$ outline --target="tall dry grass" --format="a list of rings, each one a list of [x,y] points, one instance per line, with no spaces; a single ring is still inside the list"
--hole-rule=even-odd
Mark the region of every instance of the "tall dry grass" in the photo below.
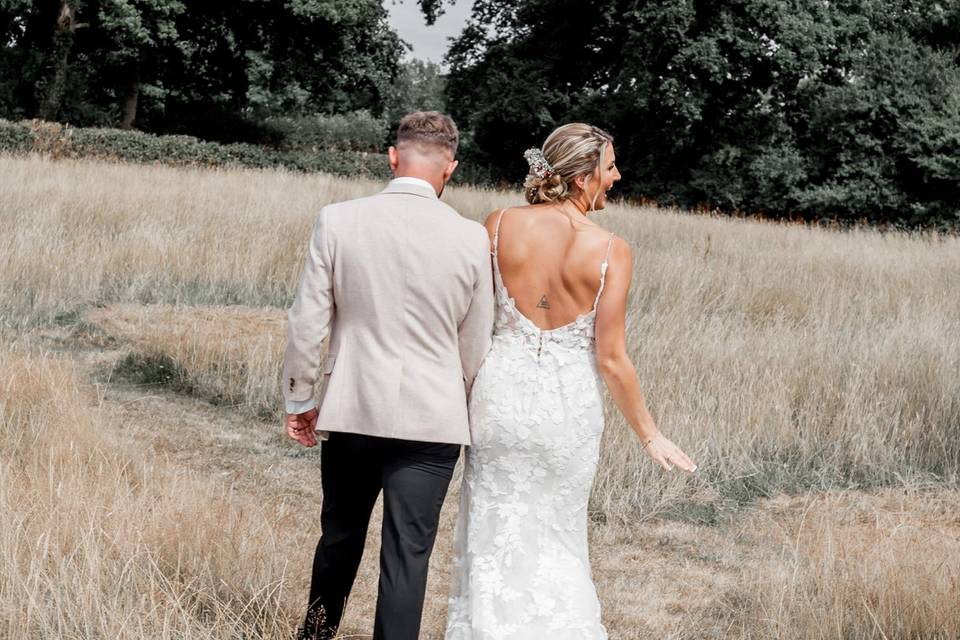
[[[829,497],[776,498],[743,511],[726,508],[781,491],[927,482],[956,487],[960,449],[960,239],[941,236],[828,231],[612,205],[598,220],[628,240],[634,248],[634,285],[629,313],[629,344],[645,393],[663,429],[702,465],[698,478],[662,474],[648,462],[612,406],[593,498],[595,570],[611,637],[727,638],[950,638],[958,634],[957,598],[956,490],[935,501],[914,492],[899,506]],[[124,445],[125,424],[103,410],[67,360],[3,345],[0,358],[0,637],[282,637],[292,629],[304,595],[303,560],[316,530],[301,526],[308,508],[295,509],[264,487],[238,489]],[[313,215],[321,204],[376,191],[378,184],[269,172],[228,172],[0,158],[0,339],[29,345],[31,334],[54,323],[107,332],[131,355],[124,366],[171,364],[183,390],[258,414],[266,414],[276,395],[284,307],[290,302]],[[471,218],[520,200],[514,194],[451,188],[445,199]],[[428,637],[437,637],[440,622],[431,618]],[[298,557],[291,583],[288,558]]]
[[[324,204],[375,192],[380,186],[371,182],[281,172],[206,170],[84,162],[53,163],[42,158],[0,158],[0,318],[6,325],[25,326],[64,317],[91,303],[123,301],[198,304],[239,304],[282,307],[290,304],[314,215]],[[497,194],[460,189],[451,200],[472,202],[466,213],[479,217],[485,201],[507,201]]]
[[[316,537],[316,503],[257,484],[222,485],[214,474],[195,473],[143,446],[130,446],[126,432],[147,428],[109,414],[75,365],[61,356],[23,352],[5,345],[0,346],[0,505],[0,638],[288,638],[302,612],[309,552]],[[604,623],[614,640],[721,638],[954,638],[960,630],[960,614],[954,605],[960,593],[959,492],[889,492],[875,496],[840,493],[760,502],[743,521],[718,527],[661,521],[638,528],[619,523],[593,526],[592,543],[594,575],[604,607]],[[442,638],[446,572],[454,511],[446,508],[436,566],[428,589],[429,611],[422,634],[426,640]],[[376,548],[371,545],[347,615],[346,637],[367,637],[375,594]],[[279,482],[286,487],[296,474]]]
[[[686,215],[679,213],[613,205],[596,219],[629,240],[634,249],[634,282],[629,314],[629,345],[643,387],[662,428],[701,464],[701,478],[664,477],[646,460],[620,416],[612,408],[594,498],[596,512],[653,514],[680,509],[689,517],[716,518],[716,504],[807,487],[866,486],[921,476],[956,482],[960,465],[960,268],[960,238],[857,230],[845,232]],[[283,309],[291,300],[313,216],[322,204],[377,191],[376,183],[272,172],[231,172],[3,158],[0,163],[4,186],[0,200],[0,310],[8,327],[66,318],[89,305],[113,302],[164,303],[187,305],[230,304]],[[519,201],[515,194],[451,188],[445,199],[470,218]],[[247,369],[241,384],[256,391],[259,404],[274,385],[276,363]],[[220,344],[215,321],[203,336],[212,345]]]
[[[151,458],[148,452],[122,448],[110,435],[123,427],[97,411],[97,401],[69,361],[48,355],[20,353],[0,343],[0,586],[0,638],[275,638],[291,634],[302,596],[289,596],[287,551],[293,547],[298,529],[283,502],[261,500]]]
[[[960,538],[957,534],[960,494],[920,491],[883,495],[869,499],[847,492],[771,501],[744,525],[767,536],[765,558],[745,571],[742,589],[727,602],[736,609],[741,636],[798,640],[838,638],[951,640],[960,637],[960,616],[956,610],[960,597]]]
[[[112,374],[139,384],[166,385],[192,394],[219,405],[231,405],[251,416],[280,420],[282,408],[277,401],[278,370],[286,344],[286,314],[278,309],[261,309],[239,306],[142,305],[122,303],[89,309],[81,320],[90,328],[122,341],[128,351],[126,358],[114,368]]]
[[[657,214],[619,209],[610,218],[611,226],[634,244],[634,293],[629,312],[628,342],[640,379],[662,427],[690,449],[705,469],[702,497],[717,491],[736,501],[786,490],[881,484],[926,476],[956,483],[960,466],[960,244],[960,238],[931,235],[883,234],[867,230],[842,232],[740,221]],[[690,487],[679,478],[664,483],[633,445],[621,418],[611,411],[597,496],[604,510],[642,503],[647,513],[671,507]],[[690,497],[693,508],[702,499]]]

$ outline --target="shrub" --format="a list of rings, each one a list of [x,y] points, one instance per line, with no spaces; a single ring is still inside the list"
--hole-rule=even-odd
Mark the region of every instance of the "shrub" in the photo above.
[[[92,158],[137,163],[156,163],[174,165],[214,166],[259,168],[282,168],[305,172],[319,172],[356,177],[384,178],[390,176],[386,157],[381,154],[344,150],[280,150],[246,143],[220,144],[182,135],[161,136],[135,131],[100,128],[74,128],[67,125],[36,120],[28,122],[16,123],[0,120],[0,152],[18,154],[34,152],[53,157]]]
[[[377,152],[382,150],[388,133],[388,124],[386,120],[373,117],[366,109],[348,113],[329,115],[320,114],[300,117],[282,117],[267,119],[266,124],[280,133],[282,137],[281,148],[285,150],[314,151],[321,149],[368,152]]]
[[[22,154],[30,152],[33,146],[33,137],[29,128],[21,124],[15,123],[0,119],[0,152],[16,154]]]

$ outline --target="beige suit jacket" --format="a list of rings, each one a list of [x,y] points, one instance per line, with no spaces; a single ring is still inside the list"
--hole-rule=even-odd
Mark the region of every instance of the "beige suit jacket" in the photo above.
[[[466,397],[490,344],[494,306],[488,236],[482,225],[464,218],[438,198],[428,185],[392,183],[380,194],[323,207],[316,222],[295,300],[288,314],[288,342],[284,360],[282,389],[288,405],[312,399],[319,371],[324,379],[320,396],[317,429],[322,440],[332,431],[423,441],[470,444]],[[329,330],[329,348],[321,368],[322,347]]]

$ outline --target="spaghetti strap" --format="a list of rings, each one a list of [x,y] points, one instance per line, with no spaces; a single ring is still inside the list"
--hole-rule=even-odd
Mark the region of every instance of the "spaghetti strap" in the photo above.
[[[600,284],[592,310],[596,311],[599,300],[604,288],[605,282],[605,275],[608,267],[610,252],[611,252],[612,244],[615,234],[611,232],[609,239],[604,259],[601,265],[600,271],[601,275],[600,280]]]
[[[495,232],[493,240],[493,253],[496,257],[498,250],[498,243],[499,239],[500,227],[504,213],[508,209],[504,208],[500,210],[499,215],[495,227]]]

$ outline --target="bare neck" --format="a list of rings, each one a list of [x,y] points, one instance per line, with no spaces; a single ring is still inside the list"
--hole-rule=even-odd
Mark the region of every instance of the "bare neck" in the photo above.
[[[394,177],[398,178],[403,177],[417,178],[428,182],[433,188],[435,192],[439,194],[442,190],[444,183],[442,174],[438,174],[435,170],[431,171],[415,166],[411,167],[401,166],[394,172]]]

